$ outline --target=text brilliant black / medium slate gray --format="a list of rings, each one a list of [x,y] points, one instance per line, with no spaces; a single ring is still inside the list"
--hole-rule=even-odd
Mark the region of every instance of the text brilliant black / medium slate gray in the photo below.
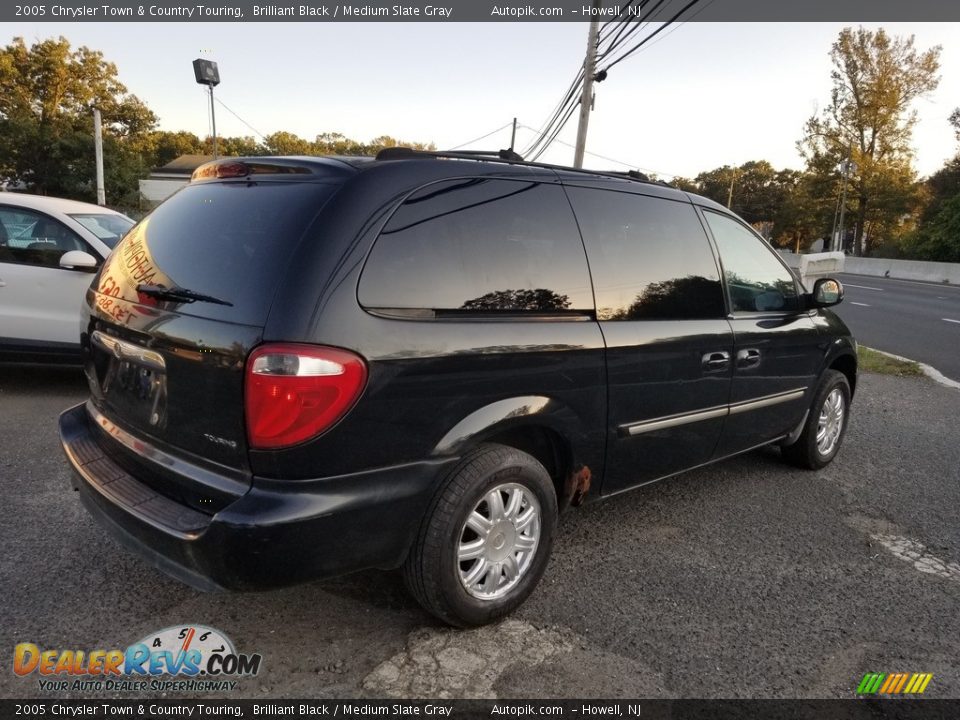
[[[829,463],[840,448],[856,383],[856,346],[842,322],[826,308],[843,297],[839,282],[822,279],[809,295],[764,241],[722,206],[675,189],[621,177],[490,158],[392,152],[381,158],[257,158],[220,160],[199,168],[193,181],[134,228],[100,269],[87,296],[82,342],[92,397],[61,416],[62,440],[84,503],[121,541],[170,574],[200,588],[267,588],[369,567],[403,568],[408,587],[428,611],[454,625],[473,625],[495,620],[518,606],[533,590],[546,567],[560,511],[762,445],[779,442],[788,460],[813,470]]]

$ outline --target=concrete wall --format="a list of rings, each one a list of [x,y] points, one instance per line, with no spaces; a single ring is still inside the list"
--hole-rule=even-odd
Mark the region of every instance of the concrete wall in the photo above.
[[[923,261],[880,259],[845,256],[844,267],[840,272],[871,276],[954,284],[960,285],[960,263],[947,263]],[[801,269],[801,263],[804,256],[780,251],[781,256],[787,265],[799,273]]]
[[[960,284],[960,264],[925,261],[899,260],[854,257],[848,256],[845,261],[845,272],[856,274],[881,277],[886,276],[893,278],[941,283]]]

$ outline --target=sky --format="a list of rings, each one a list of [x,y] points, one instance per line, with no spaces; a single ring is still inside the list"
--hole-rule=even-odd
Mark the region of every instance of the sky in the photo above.
[[[323,132],[337,132],[364,142],[383,134],[451,149],[519,119],[517,148],[522,150],[549,116],[581,66],[586,46],[587,23],[540,23],[0,23],[0,43],[22,35],[28,43],[62,34],[74,45],[97,49],[118,66],[121,81],[160,117],[160,129],[209,133],[207,89],[194,83],[191,61],[199,56],[218,62],[221,78],[215,96],[237,115],[216,104],[218,135],[266,135],[283,129],[309,139]],[[691,176],[713,168],[764,159],[778,168],[802,168],[803,162],[796,148],[805,121],[827,103],[831,86],[829,50],[841,29],[858,23],[691,23],[678,25],[614,69],[596,89],[595,109],[590,119],[585,166],[600,169],[638,168],[664,177]],[[890,35],[914,35],[918,50],[942,45],[939,88],[914,104],[919,119],[914,132],[915,166],[921,175],[932,174],[957,152],[958,144],[947,118],[960,102],[960,23],[887,23],[882,25]],[[572,164],[576,127],[575,116],[541,161]],[[511,131],[507,128],[467,148],[496,149],[509,145]]]

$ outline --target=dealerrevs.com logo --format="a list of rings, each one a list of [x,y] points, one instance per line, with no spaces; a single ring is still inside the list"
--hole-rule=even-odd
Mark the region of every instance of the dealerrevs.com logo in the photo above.
[[[42,649],[34,643],[19,643],[14,650],[14,673],[20,676],[38,675],[39,690],[44,691],[225,691],[236,689],[238,678],[258,675],[262,664],[262,655],[238,653],[229,637],[216,629],[200,625],[170,626],[147,636],[123,649]]]

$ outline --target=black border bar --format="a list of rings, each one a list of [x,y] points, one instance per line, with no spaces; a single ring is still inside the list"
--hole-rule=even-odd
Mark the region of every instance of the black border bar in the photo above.
[[[564,22],[581,22],[592,19],[590,0],[407,0],[340,2],[328,0],[157,0],[143,2],[125,0],[13,0],[0,3],[0,22],[52,22]],[[677,20],[702,22],[799,21],[871,22],[960,21],[960,3],[949,0],[745,0],[697,0]],[[602,0],[597,18],[604,21],[624,17],[640,20],[665,21],[674,17],[681,5],[676,2],[641,4],[640,17],[630,17],[627,0]]]

